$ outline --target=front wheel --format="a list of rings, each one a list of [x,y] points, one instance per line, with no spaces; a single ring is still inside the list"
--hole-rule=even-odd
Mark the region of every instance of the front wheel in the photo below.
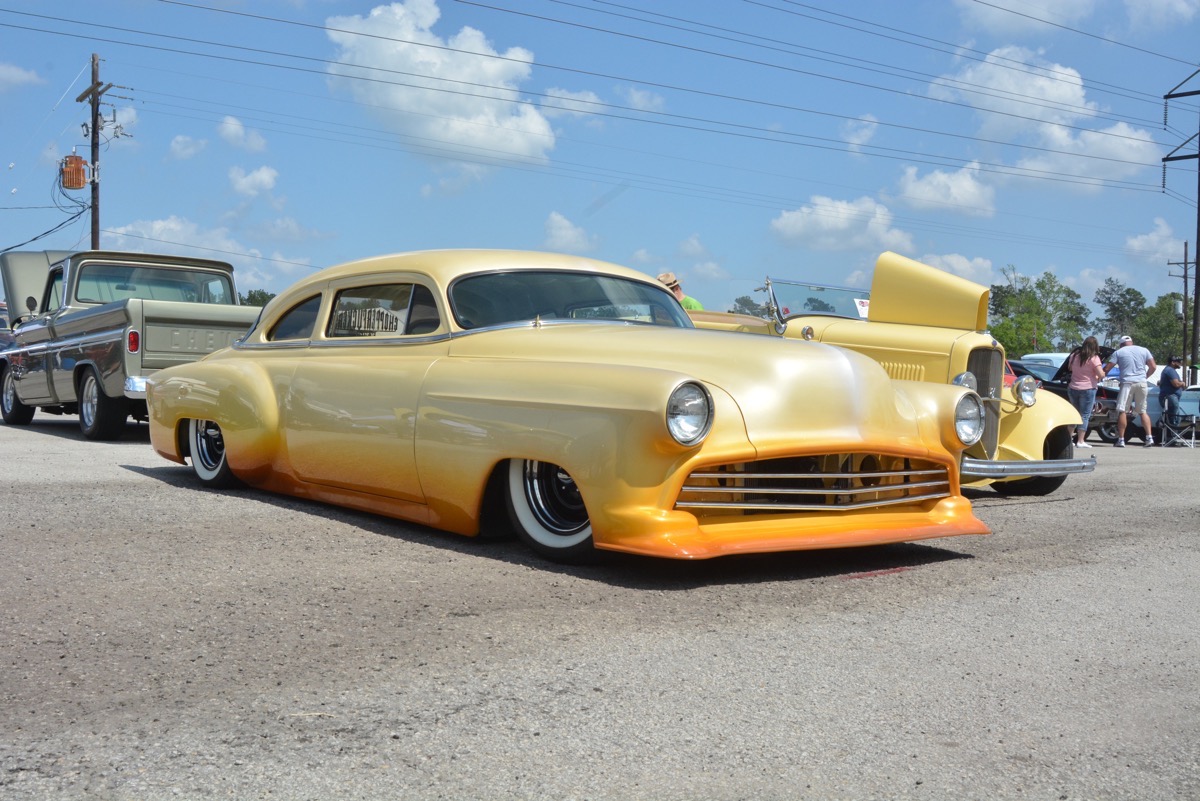
[[[81,378],[78,394],[80,427],[85,437],[92,440],[114,440],[122,433],[128,414],[125,398],[110,398],[105,393],[94,368],[87,368]]]
[[[1013,481],[996,483],[992,486],[999,494],[1007,496],[1045,496],[1055,491],[1065,483],[1067,476],[1041,476]],[[1073,427],[1061,427],[1051,431],[1044,444],[1044,458],[1048,460],[1069,459],[1073,456]]]
[[[218,424],[214,421],[190,419],[188,433],[192,467],[195,474],[205,486],[213,488],[227,488],[235,486],[240,483],[228,465],[223,434]]]
[[[535,552],[554,561],[572,563],[591,561],[596,557],[589,517],[578,487],[570,475],[562,468],[549,462],[515,459],[509,463],[506,499],[510,516],[520,539]]]
[[[15,386],[15,379],[12,372],[12,368],[6,365],[0,365],[0,412],[6,424],[13,425],[26,425],[30,423],[34,415],[35,408],[21,402],[17,396]]]

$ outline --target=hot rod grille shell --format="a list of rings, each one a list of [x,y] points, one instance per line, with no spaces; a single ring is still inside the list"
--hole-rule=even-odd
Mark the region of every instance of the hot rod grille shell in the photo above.
[[[680,491],[674,508],[690,510],[739,511],[755,513],[851,511],[904,504],[914,505],[951,496],[952,492],[947,467],[937,463],[891,455],[852,453],[783,458],[705,467],[691,473]]]

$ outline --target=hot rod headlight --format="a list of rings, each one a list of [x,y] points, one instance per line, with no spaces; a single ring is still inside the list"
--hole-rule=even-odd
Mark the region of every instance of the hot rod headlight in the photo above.
[[[978,395],[972,392],[964,395],[958,401],[955,411],[955,432],[960,441],[968,447],[976,443],[982,437],[984,426],[983,404]]]
[[[964,372],[955,376],[951,383],[955,385],[963,386],[976,392],[978,391],[978,381],[975,375],[970,372]]]
[[[1026,375],[1018,379],[1013,385],[1012,389],[1017,400],[1024,406],[1029,407],[1033,406],[1036,402],[1037,381],[1032,375]]]
[[[680,385],[673,390],[667,402],[666,424],[671,436],[679,443],[687,446],[696,445],[705,438],[710,429],[712,421],[712,402],[707,390],[699,384],[688,382]]]

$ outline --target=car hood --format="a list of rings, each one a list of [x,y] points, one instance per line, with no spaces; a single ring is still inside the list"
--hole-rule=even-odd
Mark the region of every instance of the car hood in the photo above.
[[[922,389],[907,382],[901,392],[879,364],[861,354],[816,342],[755,337],[726,332],[636,325],[571,323],[532,325],[480,332],[454,338],[448,352],[452,358],[501,358],[650,369],[677,374],[680,380],[694,379],[725,391],[741,409],[748,433],[759,444],[782,438],[809,437],[820,430],[833,440],[860,441],[867,433],[902,439],[917,434],[916,412],[909,395]]]

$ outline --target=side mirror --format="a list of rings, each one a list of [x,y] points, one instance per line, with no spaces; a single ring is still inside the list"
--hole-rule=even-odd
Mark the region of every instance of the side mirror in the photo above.
[[[25,303],[27,309],[32,313],[36,312],[37,308],[37,300],[32,296],[28,296]]]

